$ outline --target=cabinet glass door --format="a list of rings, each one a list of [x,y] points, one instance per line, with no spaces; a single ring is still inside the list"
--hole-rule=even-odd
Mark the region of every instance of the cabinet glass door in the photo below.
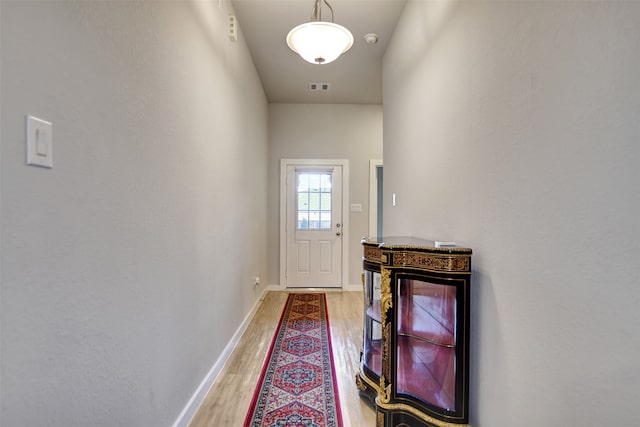
[[[381,284],[381,274],[378,272],[365,270],[365,308],[364,331],[364,357],[363,362],[366,367],[378,376],[381,374],[381,347],[382,339],[381,316],[380,306]]]
[[[456,360],[455,356],[456,344],[456,286],[450,286],[418,280],[399,278],[397,289],[397,325],[397,393],[408,395],[448,411],[456,411]]]

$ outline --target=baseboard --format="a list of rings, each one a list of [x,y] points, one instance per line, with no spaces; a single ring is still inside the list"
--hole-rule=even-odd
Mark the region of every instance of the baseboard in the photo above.
[[[285,291],[288,289],[284,286],[279,284],[270,284],[272,285],[268,285],[265,291]]]
[[[183,410],[174,423],[172,427],[187,427],[214,383],[218,375],[234,349],[242,335],[245,331],[269,289],[265,289],[243,321],[223,351],[192,396]]]
[[[341,288],[313,288],[313,289],[326,291],[327,292],[334,291],[357,292],[364,290],[362,284],[350,284],[344,286]],[[277,285],[269,285],[265,291],[281,291],[294,290],[298,290],[311,289],[309,288],[286,288],[285,286]]]

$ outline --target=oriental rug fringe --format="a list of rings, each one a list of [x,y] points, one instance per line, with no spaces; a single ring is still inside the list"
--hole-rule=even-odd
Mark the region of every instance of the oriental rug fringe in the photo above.
[[[321,293],[291,293],[288,298],[279,324],[269,350],[243,427],[342,427],[342,421],[330,339],[328,315],[326,309],[326,295]]]

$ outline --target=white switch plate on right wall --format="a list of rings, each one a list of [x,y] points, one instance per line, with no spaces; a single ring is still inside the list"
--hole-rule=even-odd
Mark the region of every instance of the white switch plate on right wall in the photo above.
[[[32,116],[26,116],[26,135],[27,165],[37,166],[47,168],[53,168],[52,149],[52,123]]]

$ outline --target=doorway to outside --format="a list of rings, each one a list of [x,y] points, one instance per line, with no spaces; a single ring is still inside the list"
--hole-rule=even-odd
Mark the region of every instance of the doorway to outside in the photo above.
[[[340,288],[347,282],[348,228],[348,216],[345,208],[348,204],[348,160],[281,159],[280,200],[280,287],[293,288],[307,287]]]

